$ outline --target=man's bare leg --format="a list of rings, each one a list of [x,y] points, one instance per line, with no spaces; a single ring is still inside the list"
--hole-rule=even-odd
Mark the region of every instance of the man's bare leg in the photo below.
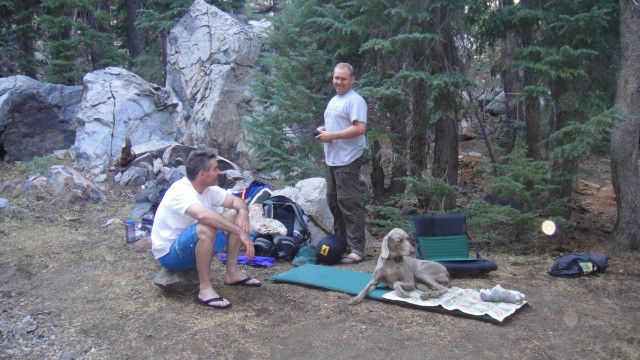
[[[240,270],[238,264],[238,257],[241,247],[241,243],[237,235],[233,234],[228,234],[228,240],[227,251],[226,270],[223,278],[224,284],[233,284],[243,280],[248,277]],[[235,223],[237,212],[234,210],[227,210],[222,215],[226,218]],[[260,284],[260,281],[256,279],[250,279],[244,284],[251,285],[256,285]]]
[[[215,229],[198,223],[196,230],[198,240],[195,251],[196,261],[196,265],[199,281],[199,292],[198,297],[203,301],[214,298],[221,297],[212,287],[210,278],[211,266],[215,241]],[[230,302],[224,299],[220,301],[211,302],[209,305],[213,307],[220,307],[228,305]]]

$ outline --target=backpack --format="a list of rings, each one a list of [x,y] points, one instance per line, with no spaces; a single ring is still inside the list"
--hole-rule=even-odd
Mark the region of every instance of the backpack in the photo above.
[[[295,246],[293,257],[299,248],[310,240],[310,231],[308,225],[309,219],[302,208],[295,202],[286,196],[281,195],[277,195],[271,197],[263,202],[263,217],[277,220],[283,224],[287,230],[286,236],[292,240]]]
[[[604,254],[598,253],[578,254],[574,253],[574,254],[563,256],[556,260],[549,272],[550,276],[565,277],[578,277],[582,275],[586,275],[598,272],[604,272],[608,266],[608,257]]]

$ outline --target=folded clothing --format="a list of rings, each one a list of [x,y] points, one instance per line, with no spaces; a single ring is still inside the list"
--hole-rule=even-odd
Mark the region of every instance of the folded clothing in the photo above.
[[[270,267],[276,265],[276,259],[273,257],[255,256],[250,260],[245,255],[238,255],[238,264],[251,266],[256,267]],[[225,253],[222,253],[218,256],[223,264],[226,264],[226,260],[227,258]]]

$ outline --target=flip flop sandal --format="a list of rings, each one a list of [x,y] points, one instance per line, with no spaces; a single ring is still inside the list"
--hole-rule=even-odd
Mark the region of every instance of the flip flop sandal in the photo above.
[[[226,305],[220,306],[212,305],[210,304],[214,302],[223,301],[223,297],[209,298],[211,299],[204,300],[200,299],[197,294],[194,298],[194,302],[198,304],[206,307],[210,309],[225,309],[230,308],[232,304],[230,303]]]
[[[363,258],[359,258],[361,259],[356,258],[357,255],[354,254],[350,254],[341,258],[340,263],[343,264],[356,264],[361,262],[365,259]]]
[[[230,286],[238,286],[255,287],[259,287],[263,284],[261,282],[255,283],[248,283],[248,281],[253,280],[258,280],[251,277],[247,277],[243,279],[233,283],[224,283],[225,285]]]

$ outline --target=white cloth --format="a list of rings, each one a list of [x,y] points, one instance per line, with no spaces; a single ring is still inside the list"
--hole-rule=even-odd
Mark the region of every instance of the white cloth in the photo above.
[[[186,213],[186,209],[195,204],[201,204],[205,207],[213,210],[217,207],[221,206],[227,194],[225,190],[217,186],[213,186],[206,188],[201,195],[196,191],[186,177],[184,177],[173,184],[166,192],[156,212],[151,234],[153,255],[157,259],[167,254],[170,250],[171,245],[184,230],[198,221]]]
[[[367,124],[367,105],[365,101],[358,93],[352,89],[343,95],[336,95],[330,100],[324,113],[325,127],[326,131],[337,131],[342,130],[350,126],[355,120]],[[354,138],[346,139],[338,139],[324,145],[325,159],[328,166],[343,166],[349,164],[361,156],[366,146],[366,139],[363,134]]]

